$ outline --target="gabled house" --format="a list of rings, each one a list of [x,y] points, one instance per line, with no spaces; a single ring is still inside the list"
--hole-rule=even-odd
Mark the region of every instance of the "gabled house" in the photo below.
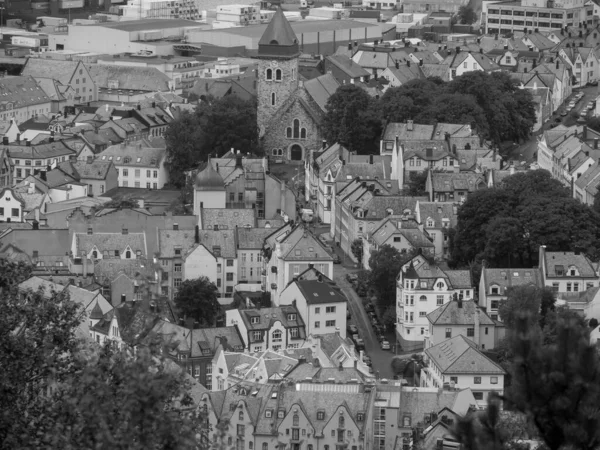
[[[462,335],[459,335],[424,350],[427,367],[421,371],[421,386],[428,387],[442,388],[446,386],[459,389],[470,388],[478,406],[487,406],[487,397],[490,392],[495,392],[502,396],[504,389],[504,378],[506,371],[478,350],[476,344]]]
[[[354,84],[358,82],[368,82],[371,75],[372,74],[355,62],[348,56],[339,54],[336,54],[325,57],[325,70],[333,75],[340,85],[347,84]]]
[[[143,259],[148,255],[146,241],[146,237],[145,233],[129,233],[128,229],[123,228],[121,233],[99,233],[91,231],[87,233],[74,233],[71,248],[71,253],[76,256],[83,255],[92,260],[111,259]]]
[[[575,182],[573,187],[574,189],[574,198],[587,205],[592,206],[598,193],[598,187],[600,184],[600,163],[596,162],[585,171]]]
[[[599,80],[600,74],[600,68],[598,56],[596,54],[593,47],[583,46],[585,47],[576,47],[562,48],[558,51],[558,55],[569,65],[573,74],[573,87],[582,87]]]
[[[542,280],[544,286],[552,289],[556,294],[558,299],[567,299],[574,296],[579,296],[579,292],[585,291],[592,288],[600,286],[600,277],[598,273],[598,264],[593,262],[584,254],[580,252],[552,252],[546,251],[546,245],[541,245],[539,251],[539,264]]]
[[[0,222],[23,222],[25,214],[25,203],[18,193],[8,187],[6,187],[0,191]]]
[[[314,336],[324,334],[339,333],[342,338],[346,338],[347,299],[339,287],[332,281],[324,276],[320,279],[314,280],[293,280],[282,292],[279,298],[279,305],[293,305],[298,311],[306,327],[306,335]]]
[[[421,229],[432,241],[434,248],[433,256],[436,260],[448,258],[450,249],[449,235],[450,229],[455,228],[457,224],[458,204],[450,202],[434,202],[418,201],[415,210],[415,219]]]
[[[323,245],[304,225],[300,224],[293,226],[287,224],[266,238],[264,249],[265,289],[270,292],[272,301],[275,305],[279,305],[279,299],[281,294],[292,280],[296,276],[307,269],[311,265],[329,278],[333,273],[333,258]]]
[[[429,333],[429,322],[426,316],[438,307],[450,302],[456,294],[457,299],[470,300],[474,298],[474,292],[470,272],[466,270],[445,270],[436,265],[431,263],[421,255],[417,255],[403,266],[397,277],[396,310],[397,321],[396,326],[396,331],[399,342],[405,352],[422,348]]]
[[[405,217],[392,216],[383,220],[379,226],[364,235],[362,240],[363,248],[363,260],[360,262],[365,269],[370,270],[369,261],[372,253],[376,251],[384,245],[388,245],[396,249],[402,254],[407,254],[415,250],[428,257],[433,257],[435,253],[435,247],[430,239],[419,227],[416,221],[409,220]]]
[[[472,173],[468,172],[462,173],[450,173],[429,171],[426,183],[426,189],[429,195],[430,202],[450,202],[463,203],[466,199],[469,193],[485,188],[486,184],[485,176],[480,173]]]
[[[243,339],[245,349],[251,353],[256,353],[265,350],[277,351],[284,349],[302,347],[306,338],[306,327],[300,314],[294,305],[285,305],[279,307],[255,309],[235,309],[226,311],[226,325],[231,326],[237,326]]]
[[[459,76],[472,71],[476,71],[493,72],[501,70],[500,66],[494,62],[491,58],[482,53],[473,53],[461,52],[459,47],[457,47],[456,51],[448,55],[442,64],[448,64],[449,68],[449,79],[450,81]]]
[[[576,135],[580,132],[576,126],[568,127],[560,125],[553,129],[545,130],[538,141],[537,148],[537,163],[540,169],[544,169],[553,174],[554,162],[554,153],[557,147],[571,136]]]
[[[118,187],[118,173],[116,168],[111,161],[94,160],[91,156],[87,161],[68,161],[59,164],[58,168],[78,181],[87,185],[87,195],[95,197],[101,196],[112,189]]]
[[[140,258],[132,259],[106,259],[95,260],[87,258],[72,257],[69,263],[70,272],[87,274],[91,271],[104,296],[110,299],[111,305],[116,306],[128,302],[140,301],[158,297],[161,293],[158,288],[157,269],[150,260]]]
[[[425,349],[441,343],[448,339],[460,335],[468,338],[475,343],[478,349],[485,350],[494,350],[499,337],[496,328],[496,324],[474,300],[465,301],[457,299],[443,305],[427,315],[429,323],[429,334],[425,340]]]
[[[479,306],[494,320],[501,321],[498,311],[500,302],[506,300],[507,296],[507,289],[512,287],[533,286],[540,288],[544,286],[539,269],[533,268],[522,269],[502,268],[487,268],[484,263],[482,269],[481,277],[479,283]]]
[[[381,77],[385,78],[389,83],[386,88],[393,87],[398,87],[403,85],[412,80],[425,78],[422,68],[423,66],[419,64],[408,61],[405,64],[398,62],[393,66],[387,68],[382,72]],[[432,62],[434,65],[436,62]]]
[[[141,347],[154,344],[155,339],[159,339],[165,356],[183,368],[186,372],[209,390],[212,390],[212,361],[219,348],[229,352],[243,352],[244,343],[237,327],[233,326],[193,329],[161,319],[151,329],[138,345]]]

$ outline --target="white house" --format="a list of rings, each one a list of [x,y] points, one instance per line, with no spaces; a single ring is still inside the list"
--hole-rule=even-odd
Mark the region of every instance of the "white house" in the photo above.
[[[0,222],[22,222],[24,214],[25,202],[9,188],[7,187],[0,192]]]
[[[166,159],[166,148],[159,148],[143,147],[141,142],[130,144],[123,143],[109,147],[97,155],[97,159],[104,161],[112,161],[118,171],[118,185],[121,187],[129,187],[153,189],[162,189],[169,180],[169,174],[165,165]]]
[[[252,353],[268,350],[277,351],[283,349],[303,347],[306,337],[306,330],[302,317],[295,306],[291,305],[279,307],[241,310],[235,309],[226,311],[226,322],[227,326],[237,325],[247,350]]]
[[[396,312],[397,316],[396,331],[402,350],[409,351],[422,348],[429,333],[429,322],[426,316],[439,307],[452,300],[455,294],[457,298],[468,300],[474,299],[470,272],[466,270],[442,270],[439,266],[429,263],[422,255],[418,255],[404,265],[397,278]]]
[[[496,392],[502,396],[504,388],[504,377],[506,373],[502,367],[495,363],[478,350],[476,345],[469,339],[461,335],[459,335],[425,350],[425,358],[428,366],[421,372],[421,386],[441,388],[446,386],[461,389],[470,388],[479,406],[485,406],[487,402],[487,397],[490,392]]]
[[[322,276],[320,280],[294,280],[282,292],[279,299],[279,305],[295,305],[304,321],[306,328],[307,335],[318,335],[334,333],[338,332],[342,338],[346,338],[347,300],[345,296],[334,282]]]

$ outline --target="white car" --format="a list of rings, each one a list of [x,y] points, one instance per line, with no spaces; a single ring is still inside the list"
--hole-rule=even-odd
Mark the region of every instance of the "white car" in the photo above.
[[[390,350],[390,343],[386,340],[385,340],[381,342],[381,349],[384,350]]]
[[[594,109],[594,104],[593,102],[589,102],[587,106],[587,109],[590,110]]]

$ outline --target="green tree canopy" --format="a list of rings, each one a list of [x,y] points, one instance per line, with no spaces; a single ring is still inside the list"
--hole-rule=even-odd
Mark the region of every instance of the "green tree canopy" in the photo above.
[[[353,84],[340,86],[327,102],[325,114],[322,125],[324,138],[331,144],[340,143],[351,151],[355,151],[360,154],[369,154],[378,152],[378,140],[380,136],[382,125],[377,101],[369,96],[365,90]]]
[[[394,247],[384,244],[371,254],[369,261],[370,270],[369,281],[370,286],[377,290],[379,297],[378,301],[381,308],[386,308],[395,302],[396,292],[396,279],[403,265],[413,257],[416,253],[411,253],[407,255],[403,255]]]
[[[471,6],[467,5],[464,5],[459,8],[458,15],[461,24],[465,24],[470,25],[476,22],[478,18],[475,12]]]
[[[600,228],[597,214],[589,207],[572,198],[566,188],[546,171],[538,170],[516,174],[505,179],[500,187],[473,192],[459,209],[457,227],[452,248],[452,256],[454,263],[465,265],[472,261],[486,259],[490,267],[530,267],[536,263],[540,245],[545,245],[552,251],[584,251],[592,258],[596,257],[600,248]]]
[[[194,280],[186,280],[180,286],[175,296],[174,301],[181,314],[186,317],[193,319],[203,326],[214,326],[217,317],[220,311],[220,306],[217,299],[218,295],[218,288],[206,276],[202,276]]]
[[[258,151],[258,132],[256,116],[256,102],[243,100],[236,96],[227,96],[222,98],[199,103],[194,112],[184,111],[181,116],[169,124],[165,133],[165,138],[167,146],[167,165],[170,175],[170,183],[179,188],[185,187],[185,172],[197,166],[201,161],[206,161],[209,155],[221,156],[233,148],[240,151],[254,153]]]
[[[360,264],[362,262],[363,252],[363,244],[362,239],[356,239],[352,242],[351,247],[351,251],[354,256]]]

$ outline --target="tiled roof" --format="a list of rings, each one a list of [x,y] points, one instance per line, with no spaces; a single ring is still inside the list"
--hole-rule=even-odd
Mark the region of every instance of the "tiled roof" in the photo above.
[[[424,392],[417,389],[402,389],[400,396],[401,398],[398,414],[399,425],[405,415],[410,415],[414,424],[424,420],[426,414],[437,413],[446,407],[452,409],[459,395],[459,391],[451,391],[445,390],[433,392]]]
[[[59,60],[36,58],[28,58],[22,70],[22,75],[56,80],[64,84],[69,84],[77,68],[80,63],[76,61]]]
[[[326,58],[329,62],[344,72],[352,78],[365,77],[370,75],[368,71],[367,71],[358,64],[354,62],[351,58],[345,55],[331,55]]]
[[[239,227],[255,227],[255,209],[205,208],[204,208],[201,211],[201,227],[206,230],[213,230],[216,224],[219,229],[228,229],[233,231],[236,225]]]
[[[455,159],[455,157],[449,150],[448,144],[446,141],[436,140],[411,140],[409,141],[403,141],[401,144],[404,149],[403,157],[404,161],[408,160],[414,156],[427,161],[436,161],[449,156]]]
[[[190,249],[194,246],[195,233],[194,230],[158,230],[158,240],[160,255],[161,258],[175,258],[175,249],[177,248],[181,250],[177,256],[182,257],[187,254]]]
[[[450,69],[450,64],[429,64],[425,63],[421,68],[426,78],[434,77],[438,77],[444,81],[449,81]]]
[[[37,159],[45,159],[63,156],[75,155],[77,153],[69,148],[66,144],[59,140],[52,143],[37,144],[28,146],[23,142],[20,144],[13,143],[6,147],[9,151],[10,158]]]
[[[435,125],[413,124],[393,122],[387,125],[384,131],[384,140],[394,140],[397,136],[400,142],[410,140],[414,141],[419,140],[445,140],[445,132],[449,133],[451,137],[467,137],[472,136],[471,126],[467,124],[453,124],[439,123]]]
[[[237,248],[242,250],[245,249],[262,249],[264,245],[266,237],[267,237],[273,232],[273,228],[255,228],[237,227]]]
[[[224,258],[236,258],[235,230],[214,230],[204,229],[199,231],[199,244],[202,245],[216,257],[220,256]],[[215,247],[219,247],[220,251],[220,254],[216,254]]]
[[[91,77],[95,85],[99,88],[109,88],[117,83],[114,90],[137,90],[153,92],[166,91],[170,91],[170,78],[165,74],[153,67],[139,67],[115,65],[107,65],[89,64],[87,66]]]
[[[364,203],[361,207],[364,211],[364,220],[378,220],[386,217],[391,214],[401,214],[406,210],[410,210],[412,214],[415,210],[416,204],[419,201],[424,201],[428,199],[425,197],[393,196],[375,195],[368,201]]]
[[[330,96],[334,94],[340,85],[336,79],[330,74],[326,74],[304,82],[304,87],[314,102],[318,105],[322,112],[325,112],[325,106]]]
[[[481,353],[473,342],[461,335],[458,335],[441,343],[429,348],[425,350],[426,355],[436,364],[444,375],[453,374],[495,374],[502,375],[506,372],[498,365]]]
[[[108,284],[115,280],[120,274],[124,274],[131,278],[136,278],[136,273],[146,277],[154,277],[154,271],[149,261],[145,259],[103,259],[94,262],[94,275],[96,280],[104,284]]]
[[[457,301],[450,301],[435,310],[427,315],[429,322],[434,325],[474,325],[478,323],[481,325],[493,325],[495,324],[485,312],[479,308],[475,301],[462,301],[462,305],[461,307]],[[475,322],[475,314],[479,315],[479,321]]]
[[[46,178],[45,183],[51,188],[56,188],[62,186],[66,184],[79,184],[77,180],[66,173],[59,169],[52,169],[46,173]]]
[[[456,190],[462,190],[472,192],[478,189],[486,186],[485,179],[483,174],[465,172],[461,173],[431,172],[431,178],[434,192],[453,192]]]
[[[302,225],[298,225],[280,241],[282,259],[289,261],[332,261],[333,257],[328,253],[321,242],[309,231]]]
[[[376,52],[360,50],[352,57],[353,61],[357,63],[364,68],[368,68],[387,69],[385,68],[395,65],[389,54],[385,52]]]
[[[445,273],[451,285],[455,289],[460,289],[465,288],[469,289],[473,287],[472,279],[471,278],[471,274],[469,270],[446,270]]]
[[[134,255],[139,251],[142,256],[147,256],[147,251],[146,244],[145,233],[131,233],[127,234],[117,233],[95,233],[90,235],[83,233],[75,233],[76,245],[77,252],[85,251],[87,255],[95,247],[100,253],[105,252],[110,252],[109,258],[113,257],[115,251],[119,251],[119,258],[128,246],[131,249]]]
[[[60,164],[59,168],[73,176],[78,180],[87,179],[105,180],[112,165],[112,162],[108,161],[95,160],[90,163],[77,160],[79,161],[68,161]]]
[[[132,145],[122,144],[114,145],[107,148],[96,156],[97,159],[108,162],[112,161],[115,166],[134,167],[146,167],[159,168],[162,160],[166,157],[166,149],[162,148],[142,147],[141,143]]]
[[[441,228],[444,223],[443,219],[448,219],[448,226],[452,228],[456,226],[457,222],[457,209],[454,203],[448,202],[435,202],[419,201],[417,207],[417,215],[420,221],[426,229],[429,228],[427,224],[427,219],[430,218],[434,220],[434,228]]]
[[[33,78],[29,76],[17,76],[15,77],[3,77],[0,81],[0,105],[5,109],[17,109],[47,103],[49,103],[51,100]],[[6,107],[11,104],[10,108]]]
[[[543,283],[539,269],[534,268],[528,269],[494,268],[484,268],[483,271],[484,282],[486,291],[489,292],[490,287],[495,286],[499,288],[499,295],[505,295],[507,288],[519,286],[533,285],[539,287],[543,287]]]
[[[584,254],[577,252],[545,252],[545,256],[544,260],[546,277],[550,277],[554,278],[559,277],[569,278],[569,268],[574,267],[578,272],[577,277],[593,278],[597,278],[596,271],[592,263]],[[562,275],[558,274],[562,271]]]
[[[49,299],[54,292],[58,293],[63,292],[67,287],[44,279],[36,276],[33,276],[18,285],[19,292],[24,292],[31,291],[36,292],[41,289],[43,290],[43,296]]]
[[[347,303],[347,299],[339,287],[334,283],[325,281],[311,280],[303,280],[295,282],[299,289],[305,297],[307,304]]]
[[[39,256],[54,256],[64,258],[66,252],[71,246],[68,229],[13,229],[9,232],[4,233],[0,239],[0,247],[4,248],[5,245],[12,244],[28,255],[31,256],[35,250]]]

